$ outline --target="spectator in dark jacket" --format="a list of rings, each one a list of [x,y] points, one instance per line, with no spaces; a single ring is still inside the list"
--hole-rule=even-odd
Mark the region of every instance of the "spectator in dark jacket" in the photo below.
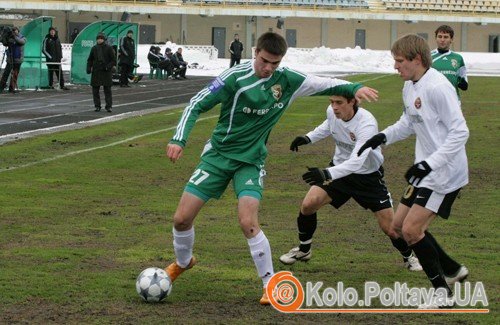
[[[56,74],[58,78],[59,82],[60,88],[64,90],[70,90],[64,84],[64,78],[61,64],[62,58],[62,46],[60,40],[59,40],[57,31],[54,27],[50,27],[49,32],[43,41],[42,47],[42,51],[45,56],[48,69],[48,83],[49,88],[53,89],[53,75]]]
[[[183,68],[175,55],[173,54],[171,49],[170,48],[166,48],[165,53],[166,57],[171,61],[173,68],[173,75],[175,79],[180,79],[180,75],[184,72],[184,76],[185,74],[185,67]]]
[[[26,42],[26,38],[22,35],[17,27],[13,27],[10,32],[5,39],[2,40],[3,45],[6,47],[6,52],[7,62],[2,77],[0,81],[0,92],[4,90],[6,86],[9,75],[11,75],[9,87],[9,92],[14,93],[18,93],[18,87],[17,82],[20,69],[22,63],[24,59],[24,46]]]
[[[93,92],[93,99],[96,113],[101,110],[101,104],[99,92],[100,90],[100,86],[103,86],[105,97],[106,111],[111,112],[112,104],[112,95],[111,91],[113,70],[116,70],[116,60],[115,53],[112,47],[105,43],[105,36],[103,33],[99,33],[96,38],[97,44],[92,47],[87,62],[87,73],[91,74],[91,84]]]
[[[74,28],[74,29],[71,35],[70,36],[70,43],[73,43],[78,35],[79,34],[79,30],[78,28]]]
[[[233,43],[232,41],[229,48],[229,52],[231,53],[230,67],[232,67],[236,64],[240,64],[240,62],[243,50],[243,45],[239,40],[239,35],[235,33]]]
[[[127,35],[120,40],[119,54],[120,76],[120,87],[130,87],[129,84],[128,77],[132,72],[134,66],[136,54],[135,51],[135,42],[133,38],[133,31],[128,29]]]
[[[173,67],[172,63],[169,58],[166,57],[161,54],[161,48],[156,46],[151,46],[148,55],[148,60],[151,66],[153,67],[157,67],[167,72],[167,78],[173,75]]]
[[[179,64],[180,68],[179,73],[181,78],[187,79],[186,74],[188,63],[189,62],[184,61],[182,54],[182,48],[178,48],[177,52],[173,55],[177,60]]]

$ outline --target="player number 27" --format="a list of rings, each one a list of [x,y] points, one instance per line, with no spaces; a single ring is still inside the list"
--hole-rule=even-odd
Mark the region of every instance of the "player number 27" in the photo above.
[[[189,182],[195,184],[193,185],[198,185],[202,182],[207,178],[209,177],[209,173],[200,169],[197,169],[193,174],[189,180]]]

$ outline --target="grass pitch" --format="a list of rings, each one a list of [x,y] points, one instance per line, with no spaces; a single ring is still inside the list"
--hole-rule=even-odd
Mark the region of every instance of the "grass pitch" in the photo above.
[[[183,157],[178,163],[172,164],[165,157],[164,150],[182,111],[178,109],[79,130],[52,134],[0,146],[0,323],[283,323],[425,323],[498,324],[500,283],[499,196],[499,106],[498,79],[473,77],[470,81],[470,89],[462,95],[463,109],[470,131],[467,147],[471,180],[456,202],[449,220],[436,220],[431,227],[432,232],[450,254],[469,268],[471,282],[482,281],[488,296],[490,313],[484,315],[462,314],[452,315],[328,314],[288,315],[258,304],[261,288],[245,239],[238,227],[235,196],[230,187],[221,200],[209,202],[195,222],[196,235],[195,252],[200,263],[175,282],[172,294],[163,304],[144,304],[135,292],[135,279],[142,269],[152,266],[164,267],[173,260],[171,220],[184,185],[197,163],[203,144],[209,137],[217,118],[217,109],[202,115],[191,135]],[[334,146],[330,140],[301,148],[297,154],[287,149],[294,137],[309,131],[324,120],[327,97],[299,99],[289,110],[275,128],[269,140],[266,186],[260,212],[260,223],[271,243],[276,271],[290,270],[302,283],[324,281],[324,287],[335,287],[339,281],[362,292],[364,281],[376,281],[382,286],[392,287],[395,281],[405,282],[412,287],[428,287],[428,282],[423,272],[411,273],[403,268],[399,255],[379,228],[371,213],[351,202],[338,210],[326,206],[318,214],[319,222],[313,245],[313,260],[288,267],[281,265],[277,258],[297,243],[296,218],[300,202],[309,187],[300,178],[306,166],[327,166]],[[362,105],[374,113],[381,129],[395,122],[401,114],[401,80],[395,75],[364,75],[350,78],[380,90],[380,101]],[[387,184],[397,202],[405,186],[403,175],[413,160],[414,139],[409,139],[384,149]]]

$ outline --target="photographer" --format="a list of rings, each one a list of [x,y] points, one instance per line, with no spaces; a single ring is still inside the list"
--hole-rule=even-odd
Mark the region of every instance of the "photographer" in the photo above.
[[[14,93],[18,93],[17,81],[20,68],[24,58],[24,46],[26,42],[26,38],[22,35],[17,27],[9,28],[8,27],[3,30],[1,41],[6,48],[5,54],[7,59],[7,63],[0,82],[0,93],[5,89],[9,75],[11,75],[9,86],[9,92]]]

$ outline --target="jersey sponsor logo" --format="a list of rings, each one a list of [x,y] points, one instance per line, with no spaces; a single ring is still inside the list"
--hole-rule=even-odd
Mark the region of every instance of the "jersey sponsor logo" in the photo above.
[[[254,109],[247,107],[245,107],[242,109],[243,113],[248,114],[264,115],[268,113],[270,110],[270,108],[266,109]]]
[[[281,102],[276,102],[278,103],[274,103],[270,108],[262,109],[258,109],[246,107],[243,107],[242,111],[244,112],[242,113],[249,114],[264,115],[268,113],[271,109],[283,109],[285,106],[285,104]]]
[[[276,84],[271,87],[272,94],[275,99],[275,100],[279,100],[281,98],[282,94],[282,88],[280,84]]]
[[[354,145],[343,142],[336,140],[335,142],[337,146],[341,147],[347,150],[351,151],[353,150],[355,146]]]
[[[420,97],[417,97],[414,103],[416,109],[420,109],[422,105],[422,101],[421,101]]]
[[[448,60],[446,56],[445,58],[444,56],[443,61],[447,61]]]
[[[423,123],[423,119],[420,115],[416,114],[415,115],[409,114],[408,117],[411,123]]]
[[[350,138],[352,141],[356,141],[356,138],[354,133],[352,132],[349,133]]]
[[[246,185],[255,185],[253,181],[251,180],[253,179],[248,179],[245,184]]]
[[[454,68],[457,68],[458,64],[458,63],[456,59],[451,59],[451,63]]]
[[[225,84],[223,80],[219,77],[216,77],[208,87],[208,88],[212,94],[218,91],[222,88],[223,88]]]

